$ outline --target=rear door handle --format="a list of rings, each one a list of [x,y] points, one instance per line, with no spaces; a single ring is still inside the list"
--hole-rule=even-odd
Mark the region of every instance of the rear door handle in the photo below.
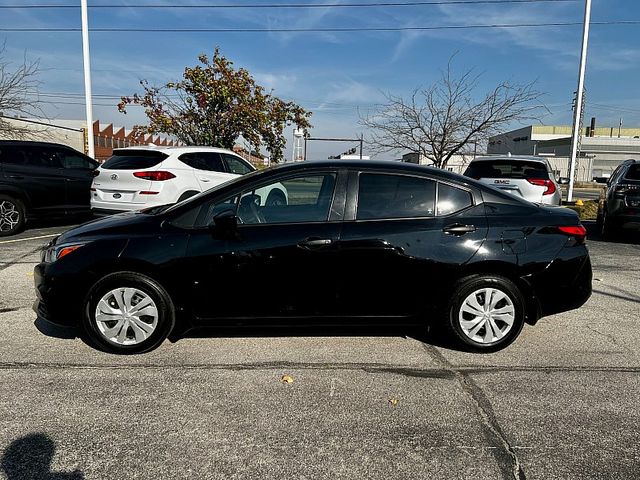
[[[478,229],[473,225],[467,225],[457,223],[451,224],[444,227],[443,230],[444,233],[456,235],[462,235],[468,233],[474,232]]]
[[[205,182],[210,182],[210,180],[206,178],[200,178],[201,181],[207,183]]]
[[[333,243],[333,240],[328,238],[310,238],[298,243],[298,247],[310,249],[318,248],[330,245]]]
[[[9,178],[20,180],[24,179],[24,176],[18,175],[8,175]]]

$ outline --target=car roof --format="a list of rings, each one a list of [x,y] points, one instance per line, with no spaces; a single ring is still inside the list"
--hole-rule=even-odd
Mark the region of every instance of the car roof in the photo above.
[[[301,162],[290,162],[271,167],[280,171],[291,171],[330,168],[344,168],[366,170],[383,170],[388,172],[409,173],[427,173],[449,179],[476,184],[474,180],[456,173],[426,165],[422,165],[405,162],[373,160],[359,160],[309,160]]]
[[[548,158],[539,156],[517,155],[496,155],[494,156],[487,156],[477,157],[473,159],[471,163],[486,161],[503,160],[528,161],[535,161],[543,163],[548,163]]]
[[[137,146],[118,148],[113,149],[115,155],[116,152],[137,151],[149,151],[160,152],[168,155],[177,154],[200,152],[230,153],[238,156],[238,154],[229,149],[219,148],[220,147],[200,146],[165,146],[144,145],[140,146]]]

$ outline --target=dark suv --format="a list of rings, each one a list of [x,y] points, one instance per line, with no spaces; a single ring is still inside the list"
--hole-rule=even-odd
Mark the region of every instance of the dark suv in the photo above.
[[[0,141],[0,237],[15,234],[23,229],[27,219],[75,214],[89,212],[90,188],[94,172],[98,165],[95,160],[69,147],[60,144],[24,141]]]
[[[598,225],[603,237],[617,233],[624,227],[640,227],[640,161],[630,159],[622,163],[612,174],[607,183],[606,198],[601,203],[598,215]]]

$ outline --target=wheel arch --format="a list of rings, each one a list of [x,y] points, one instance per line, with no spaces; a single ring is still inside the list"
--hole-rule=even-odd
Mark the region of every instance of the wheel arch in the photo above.
[[[25,213],[28,214],[31,208],[31,202],[27,192],[19,188],[9,185],[0,184],[0,194],[1,194],[13,197],[20,201],[25,207]]]
[[[486,275],[495,275],[503,277],[514,283],[521,293],[525,303],[525,322],[530,325],[535,325],[541,316],[541,306],[537,296],[531,284],[522,276],[518,265],[512,263],[499,261],[489,261],[466,265],[461,281],[471,276]]]
[[[175,312],[176,325],[191,325],[184,314],[187,310],[185,307],[187,304],[178,287],[171,281],[169,276],[163,273],[162,269],[151,263],[135,259],[125,258],[116,258],[92,267],[90,273],[90,280],[87,288],[84,294],[85,300],[91,292],[94,286],[104,277],[115,273],[127,272],[135,274],[142,274],[152,279],[160,285],[168,294],[173,304]]]

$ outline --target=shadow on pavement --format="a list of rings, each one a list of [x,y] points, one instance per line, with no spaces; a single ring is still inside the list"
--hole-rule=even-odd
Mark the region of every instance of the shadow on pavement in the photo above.
[[[83,473],[77,470],[68,473],[51,471],[51,465],[56,447],[55,442],[45,434],[35,433],[20,438],[12,442],[5,450],[0,461],[0,469],[6,476],[7,480],[80,480],[84,479]]]
[[[77,328],[73,327],[68,327],[56,325],[46,321],[40,317],[37,317],[34,323],[35,326],[39,332],[46,336],[61,339],[74,339],[80,336]]]
[[[460,350],[458,346],[450,341],[436,328],[417,326],[349,326],[314,324],[308,324],[303,326],[262,326],[250,325],[236,326],[202,327],[192,329],[185,332],[174,332],[168,339],[173,343],[194,338],[247,338],[302,337],[408,337],[424,343],[453,350]],[[39,317],[33,322],[39,332],[46,336],[59,339],[73,340],[79,338],[90,347],[95,348],[81,329],[74,327],[58,326]]]
[[[587,240],[593,240],[607,243],[626,244],[631,244],[640,245],[640,230],[636,229],[625,229],[617,234],[608,236],[607,238],[603,238],[595,221],[581,221],[587,230]]]

